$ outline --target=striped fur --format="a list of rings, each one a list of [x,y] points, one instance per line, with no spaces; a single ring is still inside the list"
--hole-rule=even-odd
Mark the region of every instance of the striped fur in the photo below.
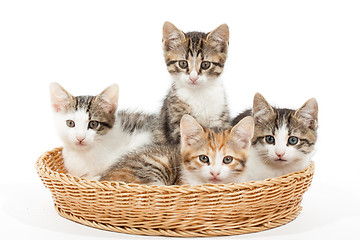
[[[253,110],[248,110],[238,116],[234,119],[232,124],[235,124],[245,116],[253,115],[255,122],[254,136],[252,142],[251,152],[248,163],[248,168],[244,175],[244,181],[257,180],[280,176],[292,172],[302,170],[310,164],[310,160],[314,153],[317,137],[318,117],[318,106],[315,99],[310,99],[301,107],[297,110],[293,110],[284,108],[275,108],[268,104],[263,96],[257,93],[254,98]],[[297,142],[291,143],[291,138],[295,138]],[[273,138],[273,142],[268,140],[269,136]]]
[[[121,181],[127,183],[133,183],[151,185],[173,185],[178,183],[180,161],[181,157],[176,145],[150,145],[152,146],[145,147],[141,150],[131,153],[121,158],[101,177],[100,181]]]
[[[143,130],[151,131],[155,128],[158,121],[158,116],[152,114],[148,114],[143,112],[133,112],[126,110],[127,111],[122,110],[117,113],[117,116],[122,129],[127,132],[131,134],[135,133],[137,131],[145,131]]]
[[[180,136],[179,125],[181,117],[185,114],[189,114],[196,118],[201,124],[207,127],[228,127],[230,120],[226,97],[223,85],[219,77],[223,70],[227,56],[229,36],[229,31],[227,25],[221,25],[213,31],[208,33],[194,32],[185,33],[175,27],[172,23],[166,22],[163,29],[163,47],[165,60],[167,68],[173,79],[173,83],[169,92],[164,101],[161,111],[157,130],[156,139],[160,142],[165,142],[177,145],[180,141]]]
[[[164,32],[163,45],[165,61],[170,74],[176,74],[183,73],[190,74],[192,70],[196,71],[198,75],[205,74],[210,76],[217,77],[222,73],[227,56],[228,44],[228,31],[226,25],[221,25],[219,28],[224,31],[223,35],[224,39],[215,39],[211,37],[211,33],[193,32],[183,33],[170,23],[165,23],[163,28],[172,28],[172,31],[177,31],[180,40],[169,37]],[[202,68],[200,64],[204,61],[210,61],[210,68],[206,69]],[[179,60],[184,60],[188,63],[188,67],[182,68],[179,64]]]

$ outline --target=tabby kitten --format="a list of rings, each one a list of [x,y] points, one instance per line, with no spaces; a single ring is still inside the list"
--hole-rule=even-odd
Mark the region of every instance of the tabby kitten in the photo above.
[[[64,144],[63,153],[65,167],[68,171],[72,175],[96,180],[100,178],[101,174],[116,161],[118,157],[132,150],[151,142],[153,136],[151,130],[151,124],[156,120],[155,116],[138,113],[133,113],[122,111],[117,113],[118,91],[118,85],[113,85],[107,88],[97,96],[73,96],[57,83],[50,84],[50,92],[52,105],[55,115],[56,128]]]
[[[229,37],[229,30],[226,24],[221,25],[210,33],[192,32],[185,33],[178,29],[171,23],[165,22],[163,29],[163,48],[166,65],[169,72],[173,80],[171,88],[165,99],[161,110],[157,138],[158,142],[165,142],[177,145],[180,141],[180,123],[181,117],[185,114],[189,114],[196,118],[202,126],[211,127],[228,127],[230,122],[229,113],[223,84],[219,77],[222,73],[227,56]]]
[[[181,120],[180,124],[181,134],[181,142],[180,146],[167,144],[159,145],[152,145],[122,157],[119,161],[108,170],[101,179],[105,181],[121,181],[129,183],[133,183],[153,185],[189,184],[194,185],[205,183],[220,183],[239,182],[239,177],[244,169],[250,145],[250,141],[253,133],[254,124],[252,118],[248,117],[239,122],[235,127],[224,130],[203,128],[195,119],[189,115],[184,115]]]
[[[318,106],[317,101],[313,98],[309,100],[297,110],[271,107],[261,94],[257,93],[254,98],[252,114],[254,118],[255,124],[254,136],[252,140],[252,144],[246,170],[242,178],[243,181],[260,180],[277,177],[283,175],[302,170],[309,166],[312,157],[315,151],[315,145],[317,138],[318,116]],[[232,123],[235,124],[245,116],[251,115],[251,109],[237,116]]]

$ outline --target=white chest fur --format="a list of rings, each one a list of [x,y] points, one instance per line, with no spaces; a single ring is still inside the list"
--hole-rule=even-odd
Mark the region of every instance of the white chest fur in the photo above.
[[[178,97],[189,105],[192,109],[192,114],[197,120],[201,124],[208,127],[220,127],[222,123],[219,119],[227,107],[225,92],[224,88],[221,82],[219,80],[217,83],[206,85],[208,86],[190,87],[181,87],[177,89],[177,93]]]

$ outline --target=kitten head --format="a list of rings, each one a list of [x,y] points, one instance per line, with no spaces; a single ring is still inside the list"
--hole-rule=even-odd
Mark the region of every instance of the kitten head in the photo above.
[[[181,152],[183,160],[184,177],[184,181],[193,185],[205,183],[225,183],[238,182],[240,176],[244,169],[247,160],[248,154],[251,144],[251,139],[253,135],[254,123],[252,117],[246,117],[235,126],[225,130],[203,128],[191,115],[184,115],[181,120],[180,126],[181,130]]]
[[[176,84],[183,86],[199,86],[216,81],[220,74],[222,73],[227,56],[227,53],[229,41],[229,30],[226,24],[221,25],[211,32],[207,33],[197,32],[192,32],[184,33],[169,22],[165,22],[163,28],[163,47],[165,60],[169,72],[172,76]]]
[[[50,86],[50,92],[52,107],[55,113],[56,127],[62,140],[67,147],[69,147],[80,150],[84,150],[101,140],[104,135],[113,127],[115,121],[115,117],[118,99],[118,85],[113,85],[105,89],[103,92],[96,96],[73,96],[57,83],[52,83]]]
[[[317,101],[313,98],[309,100],[301,107],[297,110],[283,109],[278,109],[271,106],[261,94],[257,93],[254,98],[253,109],[253,115],[255,123],[254,138],[253,136],[252,144],[253,148],[262,160],[264,162],[275,167],[281,167],[292,164],[296,162],[309,161],[312,156],[317,137],[318,115],[318,106]]]

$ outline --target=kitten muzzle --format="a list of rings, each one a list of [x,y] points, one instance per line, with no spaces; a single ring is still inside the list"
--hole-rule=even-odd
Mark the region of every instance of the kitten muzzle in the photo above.
[[[192,71],[189,76],[189,80],[193,83],[191,84],[196,84],[196,82],[199,78],[199,75],[194,71]]]

